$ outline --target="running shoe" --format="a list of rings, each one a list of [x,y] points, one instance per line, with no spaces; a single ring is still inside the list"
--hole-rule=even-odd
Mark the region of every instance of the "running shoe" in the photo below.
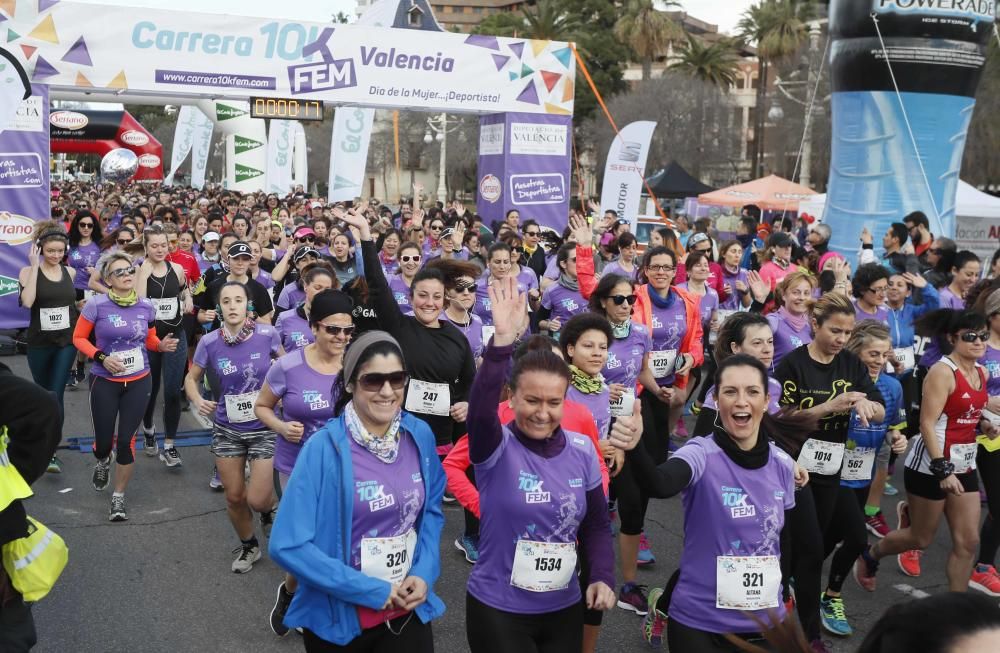
[[[98,460],[95,465],[92,477],[92,482],[93,486],[96,491],[102,491],[106,489],[109,483],[110,479],[111,456],[110,455],[104,460]]]
[[[859,586],[869,592],[874,592],[876,588],[876,579],[879,563],[871,555],[868,549],[865,549],[856,561],[853,567],[852,574]]]
[[[845,609],[842,597],[826,597],[824,594],[821,598],[820,614],[821,612],[821,622],[824,629],[834,635],[845,637],[849,636],[854,632],[847,620]]]
[[[443,503],[448,504],[456,504],[457,500],[454,495],[447,491],[445,491],[442,498]]]
[[[211,490],[218,491],[222,491],[224,488],[221,480],[219,476],[217,468],[213,468],[213,475],[209,482],[209,486]]]
[[[993,565],[976,564],[968,584],[970,588],[975,589],[988,595],[994,597],[1000,596],[1000,575]]]
[[[158,448],[154,430],[151,428],[147,430],[143,425],[142,429],[143,437],[143,449],[147,457],[151,457],[156,456],[158,452]]]
[[[634,583],[625,583],[620,590],[617,602],[619,608],[633,612],[640,616],[644,616],[649,612],[647,595],[647,586]]]
[[[479,555],[479,535],[462,535],[454,541],[454,546],[463,553],[467,562],[474,565],[478,561]]]
[[[276,514],[276,509],[272,509],[271,511],[260,513],[260,520],[262,532],[264,536],[269,538],[273,525]]]
[[[61,461],[57,457],[53,456],[50,460],[47,467],[46,472],[54,474],[62,474],[62,468]]]
[[[637,564],[640,566],[648,566],[655,563],[655,557],[650,547],[646,534],[643,531],[640,535],[639,547],[637,559]]]
[[[920,577],[921,573],[921,566],[920,562],[924,551],[916,550],[909,550],[897,555],[897,562],[900,569],[905,575],[912,577]],[[908,508],[908,503],[904,501],[897,502],[897,529],[909,528],[910,522]]]
[[[166,447],[159,452],[159,459],[169,468],[182,466],[182,461],[174,445],[169,447]]]
[[[125,495],[113,494],[111,500],[111,506],[109,512],[109,521],[114,522],[118,522],[127,521],[128,519],[126,508]]]
[[[813,653],[831,653],[828,643],[819,638],[816,638],[810,642],[810,647]]]
[[[886,496],[897,496],[899,492],[898,489],[891,484],[887,482],[882,493]]]
[[[231,567],[233,572],[242,574],[251,571],[253,564],[261,558],[261,553],[259,545],[255,544],[250,545],[242,544],[233,550],[233,554],[238,554]]]
[[[279,585],[275,603],[270,613],[269,622],[271,630],[280,637],[287,635],[291,629],[285,625],[283,620],[294,595],[287,591],[284,582]]]
[[[690,437],[684,419],[679,419],[675,433],[676,437],[680,439],[686,439]]]
[[[876,537],[881,539],[890,533],[891,529],[889,528],[882,512],[880,511],[873,516],[866,516],[866,527],[869,532]]]
[[[80,381],[75,375],[71,374],[66,384],[66,388],[70,390],[75,390],[79,385]]]
[[[75,378],[78,383],[84,382],[86,375],[85,367],[81,365],[76,369]]]
[[[655,588],[650,591],[648,598],[648,605],[650,606],[643,620],[642,626],[643,636],[647,644],[652,648],[657,649],[661,647],[663,635],[667,624],[668,616],[656,608],[656,606],[664,590],[661,588]]]

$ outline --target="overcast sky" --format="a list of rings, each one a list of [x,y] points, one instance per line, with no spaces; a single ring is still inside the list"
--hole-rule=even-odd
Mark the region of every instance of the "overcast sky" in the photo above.
[[[160,8],[167,4],[170,9],[182,11],[205,11],[208,7],[214,13],[228,13],[316,21],[326,21],[339,10],[353,16],[356,4],[354,0],[210,0],[171,0],[170,4],[159,0],[77,0],[82,2]],[[691,15],[707,22],[719,25],[721,31],[733,31],[744,10],[752,4],[752,0],[682,0],[681,3]]]

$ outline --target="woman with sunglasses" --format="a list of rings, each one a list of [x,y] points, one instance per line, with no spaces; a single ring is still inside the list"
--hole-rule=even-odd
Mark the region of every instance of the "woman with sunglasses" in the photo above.
[[[481,359],[482,353],[492,333],[492,327],[484,327],[480,318],[472,312],[475,305],[477,286],[478,269],[473,264],[462,261],[457,261],[446,264],[432,262],[428,265],[441,269],[445,265],[445,309],[441,316],[459,329],[465,337],[477,362]]]
[[[74,217],[69,232],[69,253],[68,264],[77,272],[73,280],[78,302],[84,300],[88,289],[87,283],[101,254],[100,242],[103,237],[97,218],[88,211],[77,212]]]
[[[441,239],[443,231],[445,230],[445,224],[442,217],[433,217],[430,221],[427,227],[429,237],[425,239],[422,245],[423,255],[428,258],[440,256],[442,249]]]
[[[274,497],[272,463],[275,447],[275,433],[264,425],[254,414],[254,404],[262,383],[280,349],[277,331],[269,325],[258,325],[248,314],[249,299],[246,288],[237,282],[227,282],[220,291],[219,301],[222,312],[222,327],[200,339],[183,385],[197,413],[214,421],[211,451],[215,457],[215,464],[226,494],[228,517],[242,544],[234,550],[237,555],[230,569],[235,573],[247,573],[261,556],[260,547],[254,531],[252,510],[260,514],[262,526],[273,521]],[[203,376],[208,369],[215,379],[213,391],[217,393],[214,400],[204,399],[201,393]],[[245,468],[249,460],[249,483],[245,478]]]
[[[134,471],[134,439],[148,404],[152,382],[147,351],[171,352],[177,349],[178,339],[169,335],[160,340],[155,329],[156,312],[150,300],[138,296],[135,286],[137,270],[128,254],[116,251],[105,254],[98,262],[97,271],[108,288],[108,293],[94,296],[85,304],[73,334],[73,344],[96,363],[91,367],[90,402],[95,435],[94,454],[97,460],[91,480],[96,491],[103,491],[109,484],[113,449],[117,463],[109,519],[114,522],[127,520],[125,491]]]
[[[440,506],[445,480],[434,450],[434,436],[424,422],[402,409],[404,390],[407,381],[401,344],[385,332],[369,331],[352,343],[344,357],[343,374],[337,379],[335,415],[309,443],[286,490],[269,544],[273,559],[303,581],[284,619],[285,626],[302,628],[306,651],[406,651],[430,653],[435,649],[430,622],[444,614],[444,604],[432,590],[440,569],[440,537],[444,519]]]
[[[440,455],[444,456],[457,438],[465,432],[464,424],[468,405],[467,397],[476,370],[474,357],[468,341],[459,329],[440,317],[444,307],[446,285],[454,282],[454,278],[468,272],[456,270],[450,265],[422,269],[413,279],[409,292],[414,314],[406,316],[396,302],[381,269],[367,220],[358,214],[344,214],[343,219],[359,232],[370,299],[378,317],[379,324],[399,341],[407,353],[406,366],[411,379],[408,387],[405,408],[426,421],[436,436]]]
[[[387,278],[391,277],[399,272],[399,265],[398,256],[400,248],[403,242],[403,235],[400,230],[393,228],[381,234],[376,245],[379,251],[379,259],[384,273]]]
[[[990,334],[986,319],[981,313],[943,309],[929,313],[918,319],[915,329],[919,335],[936,338],[948,353],[931,368],[924,382],[920,414],[921,438],[910,450],[905,460],[904,479],[908,500],[898,508],[901,519],[900,528],[891,532],[864,552],[854,568],[855,577],[865,590],[874,591],[876,574],[881,558],[927,548],[933,540],[942,516],[946,516],[952,544],[946,568],[949,591],[964,592],[968,588],[977,552],[981,510],[977,472],[977,430],[992,440],[1000,435],[995,425],[981,414],[989,399],[987,371],[977,362],[985,355]]]
[[[489,288],[495,332],[472,390],[472,410],[469,423],[469,452],[478,480],[482,521],[479,559],[470,575],[466,600],[467,639],[472,653],[523,651],[581,651],[583,634],[583,607],[605,611],[614,605],[613,553],[606,500],[593,444],[587,437],[562,430],[560,423],[572,373],[558,356],[548,351],[533,351],[523,356],[509,375],[514,422],[504,427],[495,409],[505,380],[521,313],[526,312],[527,297],[518,291],[515,278],[509,277]],[[579,555],[589,563],[588,584],[582,591],[576,568]]]
[[[428,260],[456,260],[463,261],[468,260],[468,253],[462,248],[462,244],[465,233],[465,226],[463,222],[457,221],[453,227],[447,227],[441,234],[440,243],[441,247],[441,251],[439,255]]]
[[[518,280],[519,284],[528,288],[529,303],[535,301],[540,295],[539,279],[535,271],[525,265],[526,258],[522,239],[517,233],[512,231],[501,238],[501,242],[507,243],[511,249],[511,269],[509,274]]]
[[[31,312],[26,337],[28,365],[34,382],[55,394],[60,409],[60,420],[63,416],[64,394],[77,352],[72,341],[73,331],[79,314],[73,282],[78,271],[63,264],[69,242],[61,222],[54,221],[40,221],[35,224],[33,241],[29,253],[29,265],[19,271],[20,305]],[[53,455],[47,471],[61,473],[61,463]]]
[[[350,297],[341,291],[329,289],[320,292],[312,299],[309,320],[314,342],[302,348],[289,352],[277,360],[268,372],[255,404],[255,414],[266,427],[277,434],[273,465],[277,475],[277,489],[283,493],[305,443],[334,415],[332,406],[337,398],[333,389],[342,368],[344,352],[355,330],[351,315],[354,305]],[[290,630],[284,623],[284,615],[299,585],[292,574],[286,574],[284,581],[279,587],[275,604],[270,616],[270,626],[277,635],[284,636]],[[275,411],[281,402],[281,418]]]
[[[398,248],[398,274],[389,277],[389,287],[396,302],[402,311],[406,313],[412,310],[410,302],[411,287],[414,279],[421,267],[422,255],[420,246],[412,242],[405,242]]]
[[[318,251],[307,245],[296,244],[286,254],[271,273],[272,279],[283,284],[279,293],[275,305],[279,311],[285,311],[295,306],[304,299],[304,292],[301,286],[301,277],[307,267],[320,261],[321,257]],[[292,267],[290,273],[288,267],[289,263]]]
[[[294,351],[314,342],[314,338],[309,325],[309,317],[312,300],[317,294],[325,290],[338,288],[335,274],[326,262],[318,262],[312,264],[305,269],[301,281],[303,290],[305,295],[304,300],[295,307],[279,314],[275,326],[278,331],[284,353]]]

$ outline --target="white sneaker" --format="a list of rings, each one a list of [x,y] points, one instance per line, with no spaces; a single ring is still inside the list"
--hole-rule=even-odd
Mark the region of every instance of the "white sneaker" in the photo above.
[[[143,449],[147,457],[153,457],[157,455],[158,449],[157,441],[155,437],[155,433],[153,429],[146,430],[146,428],[142,426],[143,438]]]
[[[261,558],[261,553],[259,545],[241,545],[232,551],[234,554],[238,554],[231,567],[234,573],[246,573],[251,571],[253,564]]]

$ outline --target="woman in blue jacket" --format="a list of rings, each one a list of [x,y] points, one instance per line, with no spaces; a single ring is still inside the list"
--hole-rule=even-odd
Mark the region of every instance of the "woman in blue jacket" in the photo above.
[[[440,505],[446,480],[435,450],[435,437],[425,422],[401,410],[407,377],[399,343],[384,331],[371,331],[354,340],[345,353],[343,371],[334,386],[335,416],[307,442],[287,484],[270,540],[270,554],[275,561],[298,579],[299,585],[284,620],[287,627],[302,627],[306,651],[399,651],[427,653],[434,651],[430,622],[444,613],[444,604],[431,589],[440,572],[439,542],[444,520]]]

